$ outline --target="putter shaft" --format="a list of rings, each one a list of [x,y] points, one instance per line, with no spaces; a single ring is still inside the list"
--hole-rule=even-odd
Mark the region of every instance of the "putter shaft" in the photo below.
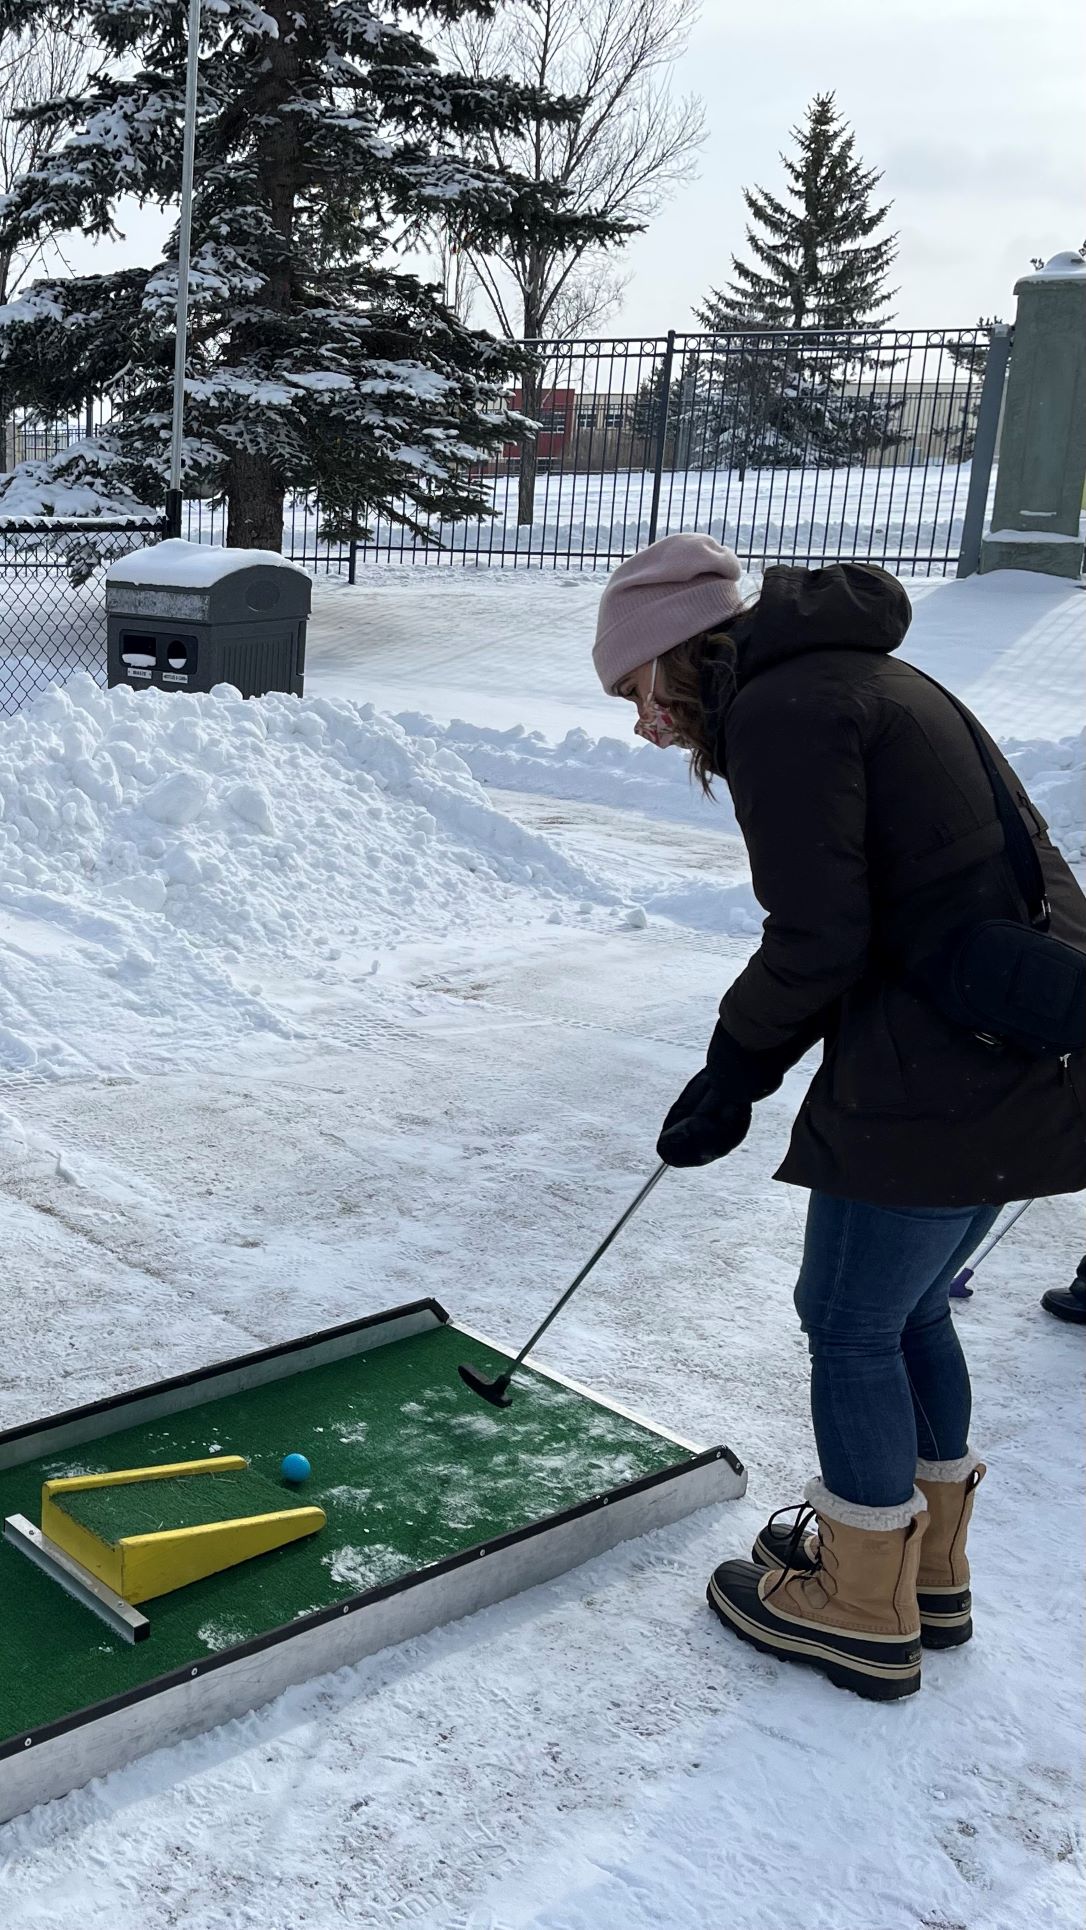
[[[487,1383],[477,1369],[467,1366],[459,1367],[460,1377],[469,1388],[495,1405],[509,1405],[509,1398],[505,1391],[515,1373],[578,1288],[588,1276],[622,1229],[657,1184],[667,1169],[666,1163],[661,1163],[597,1248],[585,1265],[520,1351],[510,1367],[492,1382]]]

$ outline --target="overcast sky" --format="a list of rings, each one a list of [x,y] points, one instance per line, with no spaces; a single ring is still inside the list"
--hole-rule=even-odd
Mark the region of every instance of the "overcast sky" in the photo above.
[[[766,0],[750,7],[731,0],[706,0],[675,80],[681,91],[697,91],[705,101],[710,132],[696,182],[680,192],[663,218],[628,250],[627,267],[633,271],[622,318],[623,327],[650,332],[689,325],[689,310],[710,284],[726,276],[731,254],[742,250],[745,217],[740,188],[754,181],[772,190],[782,185],[778,153],[813,94],[833,89],[866,163],[884,170],[884,198],[893,200],[892,225],[901,233],[895,308],[899,326],[968,326],[982,314],[1011,314],[1013,282],[1029,268],[1029,258],[1079,246],[1086,232],[1082,127],[1083,43],[1081,0],[889,0]]]
[[[855,130],[861,157],[884,171],[883,193],[895,203],[891,222],[900,232],[896,318],[899,326],[969,326],[980,316],[1013,314],[1012,286],[1036,256],[1078,246],[1086,234],[1082,122],[1083,39],[1079,0],[852,0],[703,0],[702,14],[674,77],[677,92],[698,92],[705,102],[709,132],[696,181],[681,189],[650,229],[624,252],[631,278],[622,309],[600,332],[656,334],[694,326],[690,308],[728,274],[731,252],[743,249],[743,184],[781,187],[778,151],[814,93],[832,89]],[[65,251],[76,273],[154,260],[167,224],[158,212],[124,207],[118,220],[128,239],[115,245],[69,238]]]

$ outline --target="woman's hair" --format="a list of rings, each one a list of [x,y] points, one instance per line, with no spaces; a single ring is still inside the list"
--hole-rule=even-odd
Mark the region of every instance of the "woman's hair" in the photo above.
[[[713,798],[712,777],[720,775],[718,737],[727,710],[736,691],[737,650],[730,623],[697,634],[666,652],[661,661],[661,687],[658,693],[673,717],[678,737],[691,756],[691,779],[698,781],[704,794]],[[719,690],[712,708],[706,705],[706,687],[711,675]]]

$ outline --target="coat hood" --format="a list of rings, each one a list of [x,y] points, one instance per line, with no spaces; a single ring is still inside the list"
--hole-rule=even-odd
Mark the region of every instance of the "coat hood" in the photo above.
[[[813,570],[777,565],[766,570],[758,602],[731,628],[738,648],[738,684],[790,658],[818,650],[853,649],[888,653],[900,646],[910,625],[912,612],[908,596],[898,580],[876,565],[844,562]]]

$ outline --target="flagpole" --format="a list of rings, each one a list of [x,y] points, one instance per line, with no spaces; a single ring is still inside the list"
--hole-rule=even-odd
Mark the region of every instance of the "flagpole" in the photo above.
[[[188,19],[188,46],[180,220],[170,473],[166,502],[166,517],[169,536],[180,537],[182,500],[180,487],[184,405],[184,379],[187,344],[189,278],[201,0],[190,0]]]

